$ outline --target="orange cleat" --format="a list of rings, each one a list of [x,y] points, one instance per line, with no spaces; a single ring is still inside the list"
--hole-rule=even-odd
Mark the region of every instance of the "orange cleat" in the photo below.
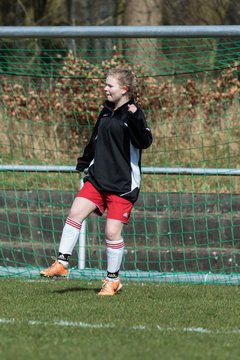
[[[68,273],[68,269],[66,268],[59,262],[58,262],[54,257],[55,261],[49,268],[45,269],[40,272],[40,275],[44,277],[67,277]]]
[[[122,287],[122,285],[119,278],[119,280],[117,281],[115,281],[103,280],[103,284],[101,289],[98,293],[98,295],[103,296],[112,296],[118,293],[119,289],[120,291]]]

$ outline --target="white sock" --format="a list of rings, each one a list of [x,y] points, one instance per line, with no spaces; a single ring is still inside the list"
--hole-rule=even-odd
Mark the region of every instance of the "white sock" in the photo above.
[[[79,235],[81,227],[81,223],[71,219],[72,218],[67,217],[64,228],[63,229],[60,243],[59,248],[59,252],[63,254],[66,254],[71,255],[74,248],[79,237]],[[57,259],[64,265],[66,265],[67,261]]]
[[[106,243],[107,263],[107,272],[112,274],[117,273],[120,269],[121,266],[124,249],[124,243],[123,239],[111,241],[106,239]],[[107,277],[108,280],[114,280],[112,279]],[[114,279],[117,280],[118,278]]]

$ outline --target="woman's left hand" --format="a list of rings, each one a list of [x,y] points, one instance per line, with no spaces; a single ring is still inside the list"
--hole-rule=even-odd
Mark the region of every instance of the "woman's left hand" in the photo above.
[[[133,104],[129,104],[128,107],[128,111],[132,113],[135,113],[137,111],[137,107]]]

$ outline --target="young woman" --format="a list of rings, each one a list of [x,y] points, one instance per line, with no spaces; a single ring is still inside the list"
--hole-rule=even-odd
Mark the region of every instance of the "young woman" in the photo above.
[[[60,276],[67,276],[69,258],[78,239],[82,221],[94,212],[101,216],[106,209],[107,215],[105,231],[106,239],[107,265],[107,276],[98,295],[115,295],[122,287],[119,276],[119,272],[124,250],[124,241],[122,237],[123,224],[128,224],[133,205],[138,197],[140,186],[141,152],[152,144],[152,135],[142,111],[135,101],[137,89],[136,78],[132,71],[115,68],[108,72],[104,89],[107,99],[95,125],[89,142],[84,151],[83,156],[78,158],[76,169],[81,172],[88,167],[88,172],[84,180],[84,185],[77,195],[72,205],[63,230],[59,248],[59,254],[57,260],[47,269],[40,272],[41,276],[49,277]]]

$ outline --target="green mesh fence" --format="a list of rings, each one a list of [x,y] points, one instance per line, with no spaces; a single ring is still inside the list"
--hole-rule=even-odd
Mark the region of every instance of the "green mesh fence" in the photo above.
[[[229,39],[67,39],[28,39],[16,40],[6,39],[0,42],[0,123],[1,165],[33,166],[33,171],[12,169],[7,171],[1,166],[0,199],[0,276],[39,276],[39,270],[52,263],[51,256],[57,254],[62,228],[74,197],[79,188],[79,176],[74,170],[76,159],[81,153],[88,140],[104,97],[103,89],[106,72],[110,67],[122,65],[133,69],[137,75],[141,92],[141,103],[152,129],[154,141],[151,147],[143,153],[143,167],[152,167],[153,173],[143,173],[141,194],[133,210],[131,223],[123,228],[126,247],[121,272],[122,279],[135,279],[141,281],[154,281],[238,284],[240,280],[239,274],[240,246],[239,203],[239,176],[226,169],[238,169],[240,160],[239,75],[240,41]],[[106,263],[104,233],[105,218],[99,218],[91,215],[86,224],[85,262],[84,269],[79,263],[82,244],[77,246],[72,256],[70,277],[100,278],[105,275]],[[52,172],[48,166],[63,166],[71,167],[70,172],[60,171]],[[185,172],[155,171],[159,167],[166,169],[189,169]],[[47,171],[37,171],[37,166],[47,166]],[[206,169],[200,174],[193,169]],[[216,169],[211,175],[207,169]]]

